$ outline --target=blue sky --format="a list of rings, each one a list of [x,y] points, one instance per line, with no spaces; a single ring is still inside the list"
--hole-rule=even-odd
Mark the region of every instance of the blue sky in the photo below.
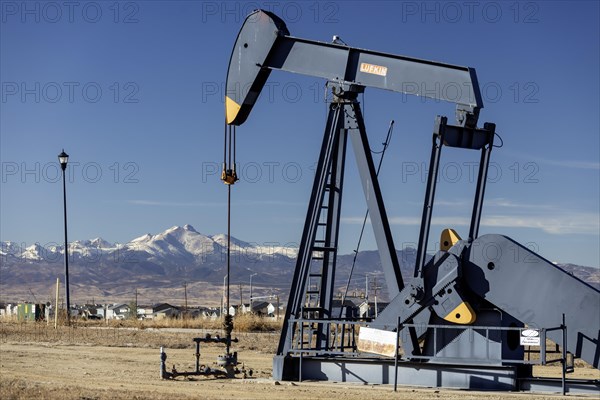
[[[231,49],[245,15],[258,6],[282,16],[293,36],[328,41],[336,34],[353,46],[473,67],[477,70],[485,105],[479,122],[495,122],[505,146],[493,151],[481,233],[501,233],[527,245],[549,260],[599,266],[600,207],[599,76],[599,6],[597,1],[565,2],[335,2],[105,1],[71,3],[1,1],[0,50],[0,155],[2,164],[0,239],[27,244],[62,242],[62,189],[56,155],[64,148],[70,155],[68,194],[70,240],[101,237],[113,242],[126,242],[147,232],[156,233],[175,225],[191,224],[202,233],[214,234],[226,231],[226,189],[219,179],[223,125],[223,87]],[[238,162],[242,180],[233,188],[232,235],[249,242],[291,244],[299,241],[326,115],[322,80],[275,71],[247,122],[238,129]],[[372,149],[379,150],[391,118],[396,121],[394,134],[380,177],[397,248],[416,244],[435,115],[454,116],[454,105],[367,88],[363,104]],[[466,237],[474,186],[472,170],[479,154],[449,149],[443,155],[430,247],[433,252],[439,230],[451,226]],[[344,200],[341,251],[350,252],[356,245],[365,205],[354,166],[350,162]],[[373,237],[368,233],[361,249],[375,249]]]

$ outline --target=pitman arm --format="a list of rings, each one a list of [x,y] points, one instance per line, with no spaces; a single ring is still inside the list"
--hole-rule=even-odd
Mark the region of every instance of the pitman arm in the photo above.
[[[274,14],[261,10],[256,10],[247,17],[239,33],[232,52],[227,76],[225,106],[227,124],[239,126],[244,123],[251,111],[271,71],[275,69],[322,78],[344,84],[378,88],[457,103],[457,117],[459,125],[474,128],[477,123],[478,114],[483,105],[475,71],[471,68],[383,53],[336,44],[314,41],[292,37],[283,21]]]

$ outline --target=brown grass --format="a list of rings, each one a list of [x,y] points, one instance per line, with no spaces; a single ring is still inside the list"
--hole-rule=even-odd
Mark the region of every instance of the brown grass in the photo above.
[[[72,327],[61,326],[56,329],[43,323],[12,323],[0,322],[0,365],[0,399],[142,399],[204,398],[208,399],[245,398],[274,400],[283,398],[292,399],[312,398],[317,399],[343,398],[348,399],[438,399],[459,400],[481,398],[496,400],[508,397],[551,399],[556,396],[539,396],[502,393],[486,394],[426,389],[404,389],[393,394],[388,386],[369,386],[321,384],[284,382],[275,386],[269,381],[258,380],[248,381],[243,380],[223,381],[216,379],[182,379],[177,382],[158,380],[158,347],[165,346],[169,355],[168,363],[177,365],[178,370],[190,370],[193,366],[193,337],[221,333],[222,329],[183,329],[178,326],[150,327],[124,326],[130,321],[115,321],[115,326],[77,321]],[[241,340],[233,345],[233,351],[241,351],[240,360],[254,370],[256,378],[268,378],[271,373],[271,361],[279,339],[279,331],[255,332],[238,331],[233,334]],[[223,349],[222,344],[202,344],[202,362],[212,362]],[[536,376],[560,376],[560,365],[554,365],[547,367],[537,367]],[[598,370],[587,368],[576,369],[577,378],[598,379]],[[247,329],[258,321],[249,320],[246,328],[240,318],[237,329]],[[192,325],[199,321],[191,320]]]
[[[47,343],[51,345],[70,345],[124,347],[158,348],[162,347],[179,349],[194,348],[193,337],[202,337],[208,334],[225,336],[219,320],[211,327],[207,326],[201,327],[193,321],[188,321],[190,326],[186,328],[184,322],[175,320],[167,320],[163,325],[149,326],[143,321],[116,321],[108,326],[97,321],[84,323],[80,321],[68,326],[60,326],[56,329],[51,325],[41,322],[16,323],[12,322],[0,322],[0,343]],[[264,330],[260,332],[254,332],[249,328],[262,327],[261,321],[254,318],[240,319],[239,327],[234,328],[233,337],[239,339],[238,343],[234,344],[235,349],[244,350],[256,350],[263,353],[274,354],[279,337],[279,330]]]
[[[191,317],[183,315],[181,317],[175,318],[146,319],[142,320],[134,319],[89,320],[82,317],[73,317],[70,322],[73,327],[104,327],[145,329],[150,328],[157,328],[212,329],[210,330],[222,329],[222,319],[220,318],[213,320],[201,317]],[[277,331],[281,329],[283,318],[277,320],[273,318],[266,318],[253,314],[248,313],[234,316],[234,332],[268,332]],[[16,316],[11,316],[0,319],[0,323],[25,324],[29,324],[34,323],[40,325],[45,324],[54,327],[54,318],[47,322],[19,321]],[[60,309],[58,316],[58,326],[67,326],[66,313],[64,309]]]
[[[83,327],[98,327],[102,326],[120,328],[130,328],[145,329],[152,328],[156,329],[167,328],[198,329],[222,329],[222,319],[211,320],[200,317],[193,318],[183,316],[179,318],[171,318],[140,320],[134,319],[116,320],[118,319],[97,321],[93,320],[76,319],[72,321],[72,326]],[[252,314],[244,314],[234,317],[234,332],[267,332],[280,331],[282,324],[282,318],[278,321],[270,318],[265,318]],[[59,325],[66,325],[65,320]],[[52,327],[54,322],[51,322]]]
[[[146,391],[142,389],[135,392],[114,388],[107,389],[89,388],[74,385],[66,389],[63,387],[54,387],[23,379],[7,378],[3,377],[0,386],[0,399],[6,400],[29,399],[69,399],[90,400],[101,399],[124,400],[139,400],[151,398],[157,400],[168,400],[173,399],[173,395]],[[178,394],[176,399],[196,399],[198,396],[187,396]]]

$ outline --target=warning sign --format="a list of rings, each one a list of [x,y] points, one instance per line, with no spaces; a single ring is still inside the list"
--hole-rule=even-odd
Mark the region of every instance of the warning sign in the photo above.
[[[523,329],[525,330],[521,330],[520,337],[520,345],[535,346],[540,346],[541,342],[540,335],[540,331],[535,329]]]

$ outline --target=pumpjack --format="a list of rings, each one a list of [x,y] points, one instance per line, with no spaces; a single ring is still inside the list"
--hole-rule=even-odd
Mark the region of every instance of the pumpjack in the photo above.
[[[475,69],[351,47],[345,44],[314,41],[291,36],[283,20],[270,12],[256,10],[246,18],[234,44],[227,75],[225,103],[226,125],[234,128],[244,123],[254,106],[272,70],[286,71],[325,79],[332,94],[328,115],[277,353],[273,361],[273,379],[307,379],[503,390],[552,390],[562,386],[563,391],[600,390],[600,380],[582,382],[566,379],[564,374],[571,370],[574,358],[580,358],[597,369],[600,364],[600,292],[512,239],[498,234],[478,236],[490,157],[496,135],[494,123],[477,126],[483,104]],[[456,124],[451,124],[445,116],[436,116],[433,132],[431,156],[413,280],[404,283],[371,153],[358,97],[367,88],[377,88],[456,103]],[[352,145],[391,302],[375,319],[362,319],[334,312],[334,288],[347,144],[348,140]],[[480,152],[480,161],[468,238],[462,239],[452,228],[442,231],[439,250],[432,258],[426,253],[442,149],[448,147]],[[537,343],[540,354],[537,363],[547,363],[546,338],[561,346],[563,356],[556,359],[563,367],[562,380],[540,379],[532,377],[532,360],[525,360],[525,344]],[[432,92],[426,88],[453,86],[460,90]],[[361,340],[376,344],[369,352],[361,348]],[[376,349],[392,344],[391,355]]]

